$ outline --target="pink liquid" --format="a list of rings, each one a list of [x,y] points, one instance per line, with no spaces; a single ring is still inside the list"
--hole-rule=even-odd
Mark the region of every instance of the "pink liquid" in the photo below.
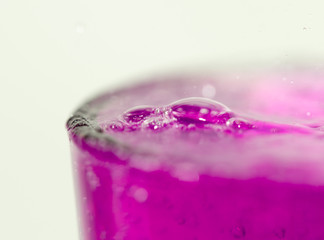
[[[324,164],[324,83],[321,76],[303,72],[289,75],[289,82],[279,74],[268,77],[249,76],[247,81],[232,80],[230,76],[210,76],[178,77],[169,81],[157,81],[100,96],[79,109],[68,123],[75,169],[79,203],[81,234],[83,240],[222,240],[236,239],[257,240],[324,240]]]

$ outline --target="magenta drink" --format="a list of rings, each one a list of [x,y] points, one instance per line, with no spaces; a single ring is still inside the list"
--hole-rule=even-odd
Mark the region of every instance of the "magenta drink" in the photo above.
[[[83,240],[230,240],[234,239],[259,240],[324,240],[324,75],[319,73],[300,71],[282,74],[247,74],[239,79],[229,74],[198,74],[168,77],[135,85],[118,91],[103,94],[81,106],[68,121],[67,126],[71,143],[79,210],[81,235]]]

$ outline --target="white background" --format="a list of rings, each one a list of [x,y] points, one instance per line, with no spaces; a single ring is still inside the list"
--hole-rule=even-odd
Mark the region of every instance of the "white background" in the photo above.
[[[224,1],[210,0],[127,0],[0,0],[0,135],[0,240],[19,240],[23,239],[38,240],[77,240],[77,232],[68,138],[64,126],[66,120],[73,110],[87,98],[98,91],[156,72],[162,72],[167,70],[212,63],[216,65],[265,62],[271,65],[284,65],[294,61],[304,61],[304,59],[323,59],[324,53],[324,4],[322,0],[317,1],[275,0],[270,1],[250,0],[239,1],[229,0]]]

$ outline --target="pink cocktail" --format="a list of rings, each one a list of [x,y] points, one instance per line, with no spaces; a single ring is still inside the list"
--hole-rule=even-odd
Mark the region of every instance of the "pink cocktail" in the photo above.
[[[75,174],[80,221],[81,237],[85,240],[224,240],[236,239],[257,240],[324,240],[324,75],[307,72],[281,74],[246,75],[239,80],[229,75],[189,75],[171,77],[141,84],[99,96],[80,107],[69,120],[67,124],[70,138]]]

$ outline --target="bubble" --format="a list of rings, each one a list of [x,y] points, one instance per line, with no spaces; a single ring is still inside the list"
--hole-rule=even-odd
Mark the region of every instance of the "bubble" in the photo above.
[[[115,131],[119,131],[120,132],[124,131],[125,127],[121,122],[114,122],[110,124],[109,127],[111,129]]]
[[[191,124],[199,125],[204,124],[225,124],[227,120],[233,116],[229,108],[222,104],[216,101],[205,98],[187,98],[175,102],[171,104],[171,113],[174,118],[180,123],[188,125]]]
[[[132,108],[127,111],[123,114],[123,119],[128,123],[135,123],[140,122],[147,118],[149,116],[154,113],[154,109],[152,107],[148,106],[137,106],[139,107]]]
[[[232,118],[227,121],[226,124],[228,127],[234,130],[248,130],[253,128],[253,124],[252,124],[247,120],[242,118],[234,117],[236,118]]]
[[[138,188],[134,190],[133,196],[136,201],[142,203],[146,201],[148,197],[148,193],[147,190],[146,190],[143,188]]]
[[[208,114],[209,110],[205,108],[203,108],[200,110],[200,114]]]
[[[245,237],[246,231],[245,233],[245,228],[242,226],[235,226],[232,230],[232,234],[234,238],[241,238]]]
[[[155,124],[154,124],[150,126],[152,128],[150,129],[156,130],[160,127],[159,126]]]
[[[152,130],[156,130],[154,131],[161,129],[163,126],[164,128],[163,120],[156,118],[158,119],[148,119],[143,122],[143,126]]]

